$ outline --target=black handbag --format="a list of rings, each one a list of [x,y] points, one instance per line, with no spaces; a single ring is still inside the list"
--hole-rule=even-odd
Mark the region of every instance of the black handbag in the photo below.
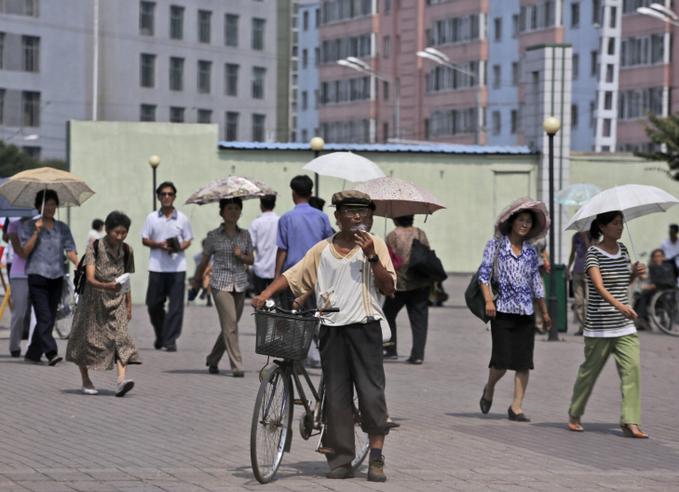
[[[486,302],[481,289],[479,279],[479,270],[473,275],[465,292],[465,299],[467,306],[473,314],[487,324],[490,319],[486,314],[485,307]],[[497,264],[497,258],[500,240],[498,240],[490,277],[490,288],[494,301],[499,293],[499,283],[495,275]]]
[[[436,256],[435,251],[429,248],[418,239],[413,239],[408,269],[408,273],[416,277],[430,280],[432,282],[442,282],[447,279],[447,275],[439,258]]]

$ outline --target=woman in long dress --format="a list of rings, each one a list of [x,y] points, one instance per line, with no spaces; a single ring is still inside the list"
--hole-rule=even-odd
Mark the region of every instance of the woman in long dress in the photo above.
[[[131,295],[129,291],[121,293],[122,285],[115,280],[125,273],[134,273],[133,250],[123,242],[127,236],[131,221],[125,214],[116,211],[109,214],[105,221],[106,236],[88,245],[84,259],[87,283],[75,310],[72,329],[67,345],[66,360],[73,362],[79,366],[82,379],[82,394],[94,395],[99,394],[89,376],[89,370],[104,371],[117,367],[118,374],[116,396],[123,396],[133,388],[135,382],[125,377],[128,364],[141,364],[141,359],[134,343],[128,332],[128,323],[131,318]]]

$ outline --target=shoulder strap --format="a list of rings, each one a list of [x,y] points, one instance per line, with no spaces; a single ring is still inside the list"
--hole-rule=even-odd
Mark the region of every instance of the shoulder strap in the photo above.
[[[497,267],[498,254],[501,238],[498,238],[497,241],[494,257],[493,265],[490,278],[492,279],[495,274]]]
[[[98,251],[99,239],[96,239],[93,243],[93,247],[95,260],[96,260],[98,255]]]
[[[129,259],[129,255],[130,251],[129,246],[126,242],[121,245],[123,246],[124,258],[124,272],[127,273],[127,264]]]

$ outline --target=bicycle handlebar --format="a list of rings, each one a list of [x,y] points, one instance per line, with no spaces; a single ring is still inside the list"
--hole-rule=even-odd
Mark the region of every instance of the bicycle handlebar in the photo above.
[[[280,307],[272,300],[268,299],[262,309],[266,311],[270,311],[274,310],[281,313],[294,315],[298,314],[311,313],[331,313],[340,312],[340,309],[336,307],[311,310],[302,309],[298,310],[287,310]]]

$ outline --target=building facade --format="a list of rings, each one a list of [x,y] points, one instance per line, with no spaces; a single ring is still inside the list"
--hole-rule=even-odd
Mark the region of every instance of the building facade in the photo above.
[[[292,2],[279,0],[237,0],[226,2],[203,0],[5,0],[0,2],[0,139],[17,145],[40,157],[65,158],[67,120],[154,121],[181,123],[218,123],[223,140],[268,141],[289,137],[291,122],[289,110],[279,122],[276,106],[291,108],[290,87],[278,83],[279,67],[289,71],[293,38],[291,32],[285,33],[284,64],[279,61],[279,2],[287,6]],[[287,25],[291,28],[293,10],[289,8]]]
[[[319,103],[319,83],[318,70],[320,51],[319,35],[320,15],[320,2],[316,0],[300,0],[298,22],[299,38],[297,112],[297,141],[307,143],[319,133],[318,107]]]

